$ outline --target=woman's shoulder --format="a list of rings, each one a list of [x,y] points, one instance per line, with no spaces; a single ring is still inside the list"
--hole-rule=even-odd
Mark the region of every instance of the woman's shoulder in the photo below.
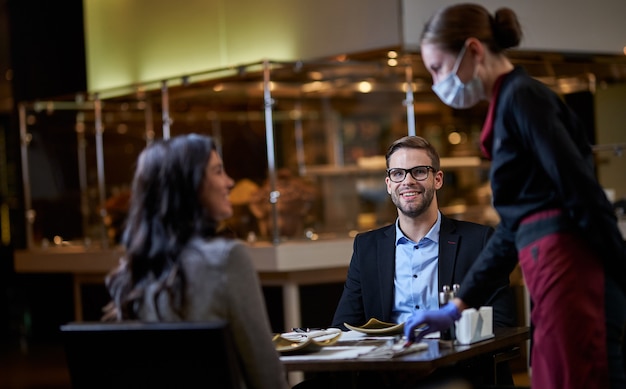
[[[181,253],[181,260],[189,264],[215,266],[224,266],[235,259],[243,257],[247,257],[247,251],[244,242],[237,239],[218,237],[208,239],[199,237],[195,237],[186,246]]]
[[[244,242],[238,239],[227,237],[216,236],[216,237],[205,238],[201,237],[195,237],[190,240],[188,246],[195,247],[201,247],[211,249],[231,249],[231,248],[244,245]]]
[[[512,100],[523,98],[524,99],[535,99],[539,97],[546,97],[555,95],[546,84],[539,80],[530,76],[524,68],[519,66],[517,66],[504,78],[498,99],[506,100],[508,98]]]

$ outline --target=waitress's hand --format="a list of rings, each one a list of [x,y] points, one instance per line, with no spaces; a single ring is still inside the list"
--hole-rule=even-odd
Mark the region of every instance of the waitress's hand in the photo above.
[[[455,304],[451,301],[438,310],[423,311],[419,311],[415,313],[405,322],[404,331],[406,338],[408,342],[419,342],[426,334],[445,330],[451,327],[453,323],[461,317],[461,313]],[[417,335],[415,329],[418,329]]]

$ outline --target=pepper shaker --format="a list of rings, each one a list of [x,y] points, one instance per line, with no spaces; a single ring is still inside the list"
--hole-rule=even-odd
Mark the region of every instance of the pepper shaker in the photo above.
[[[441,292],[439,294],[439,302],[441,308],[454,298],[456,289],[458,292],[458,284],[454,284],[452,290],[449,285],[444,285]],[[441,331],[440,335],[440,339],[446,341],[453,341],[455,338],[455,327],[454,322],[451,327],[445,330]]]

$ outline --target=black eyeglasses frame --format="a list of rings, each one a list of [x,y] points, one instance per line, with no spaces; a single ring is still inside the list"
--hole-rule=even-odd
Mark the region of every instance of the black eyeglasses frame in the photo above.
[[[434,174],[436,171],[432,166],[428,165],[419,165],[408,169],[400,168],[390,168],[386,169],[387,176],[392,182],[399,183],[403,182],[406,178],[407,174],[410,174],[415,180],[419,181],[423,181],[427,179],[429,175],[427,171],[432,170]],[[391,172],[399,170],[404,171],[404,175],[401,180],[397,181],[391,178]],[[420,168],[426,168],[426,176],[423,178],[417,178],[413,173],[414,170]]]

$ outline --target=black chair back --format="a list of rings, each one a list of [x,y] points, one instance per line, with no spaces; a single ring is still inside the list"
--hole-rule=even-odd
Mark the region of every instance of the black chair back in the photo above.
[[[212,322],[208,323],[194,322],[149,323],[137,322],[103,323],[86,322],[61,325],[61,331],[73,389],[148,388],[203,388],[238,389],[242,387],[241,375],[230,328],[226,322]]]

